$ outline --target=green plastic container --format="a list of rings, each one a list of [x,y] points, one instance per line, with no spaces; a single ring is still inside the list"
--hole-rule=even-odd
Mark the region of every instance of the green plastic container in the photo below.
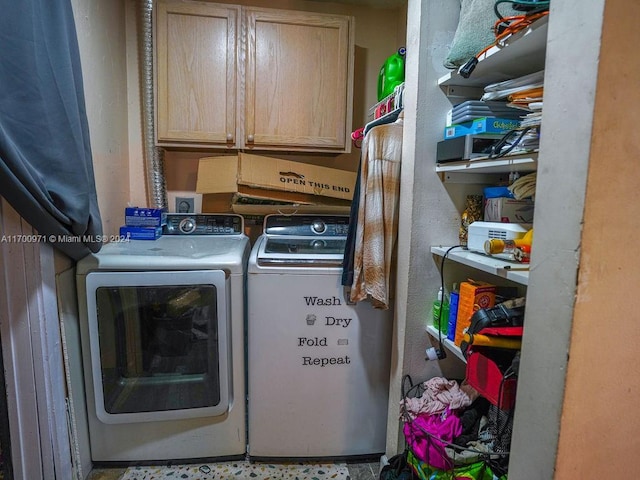
[[[433,326],[441,332],[444,337],[446,337],[448,329],[449,309],[449,303],[443,299],[443,295],[442,288],[440,288],[438,293],[437,298],[433,303],[432,308],[432,312]]]
[[[377,93],[379,102],[394,92],[395,87],[404,82],[405,72],[405,57],[406,51],[405,47],[401,47],[396,53],[387,58],[380,70],[378,80],[378,88]]]

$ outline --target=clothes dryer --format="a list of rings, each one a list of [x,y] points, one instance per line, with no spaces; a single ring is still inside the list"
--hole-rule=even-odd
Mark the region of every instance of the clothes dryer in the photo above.
[[[241,456],[246,452],[245,337],[244,291],[249,242],[243,231],[243,218],[237,215],[206,215],[170,214],[162,237],[154,241],[134,240],[110,243],[78,263],[76,272],[80,313],[80,329],[86,393],[86,406],[92,461],[97,462],[150,461]]]
[[[263,234],[255,243],[249,260],[247,292],[248,304],[248,416],[249,456],[255,458],[287,458],[350,457],[379,454],[385,451],[392,326],[392,311],[374,309],[368,301],[351,305],[341,284],[342,262],[348,228],[348,216],[271,215],[265,218]]]

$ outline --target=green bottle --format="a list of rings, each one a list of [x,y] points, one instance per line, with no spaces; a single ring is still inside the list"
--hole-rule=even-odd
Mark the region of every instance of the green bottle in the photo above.
[[[405,61],[406,47],[401,47],[396,53],[388,57],[381,68],[379,73],[377,94],[378,96],[378,101],[380,101],[394,92],[395,87],[404,82],[405,74]]]
[[[433,326],[440,331],[445,337],[447,334],[449,315],[449,305],[447,301],[443,299],[443,290],[441,286],[437,295],[437,299],[433,302],[432,311]]]

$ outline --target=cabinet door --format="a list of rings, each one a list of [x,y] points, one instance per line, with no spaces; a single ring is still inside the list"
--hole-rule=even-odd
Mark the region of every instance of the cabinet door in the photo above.
[[[245,131],[244,140],[246,148],[287,149],[306,151],[349,151],[350,145],[348,131],[351,127],[353,68],[353,21],[350,17],[302,12],[246,8],[247,44],[245,99]]]
[[[161,1],[157,5],[155,30],[156,90],[156,135],[159,144],[184,143],[209,144],[222,144],[232,147],[236,144],[237,80],[237,68],[236,51],[239,8],[234,6],[211,4],[204,2],[183,2]]]

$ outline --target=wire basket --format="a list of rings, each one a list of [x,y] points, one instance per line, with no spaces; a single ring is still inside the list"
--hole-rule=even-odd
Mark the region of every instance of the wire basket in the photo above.
[[[427,416],[413,416],[407,412],[404,401],[401,410],[401,418],[404,423],[403,431],[405,435],[407,462],[420,480],[446,480],[460,479],[485,480],[506,479],[513,421],[513,411],[501,410],[481,397],[471,405],[482,404],[479,410],[483,412],[478,424],[478,433],[466,436],[454,433],[460,429],[455,429],[456,421],[464,415],[475,412],[470,407],[463,412],[449,409]],[[405,376],[402,383],[403,396],[405,400],[422,396],[425,390],[424,383],[413,385],[409,376]],[[407,381],[412,385],[407,390]],[[468,442],[468,438],[477,438]]]

